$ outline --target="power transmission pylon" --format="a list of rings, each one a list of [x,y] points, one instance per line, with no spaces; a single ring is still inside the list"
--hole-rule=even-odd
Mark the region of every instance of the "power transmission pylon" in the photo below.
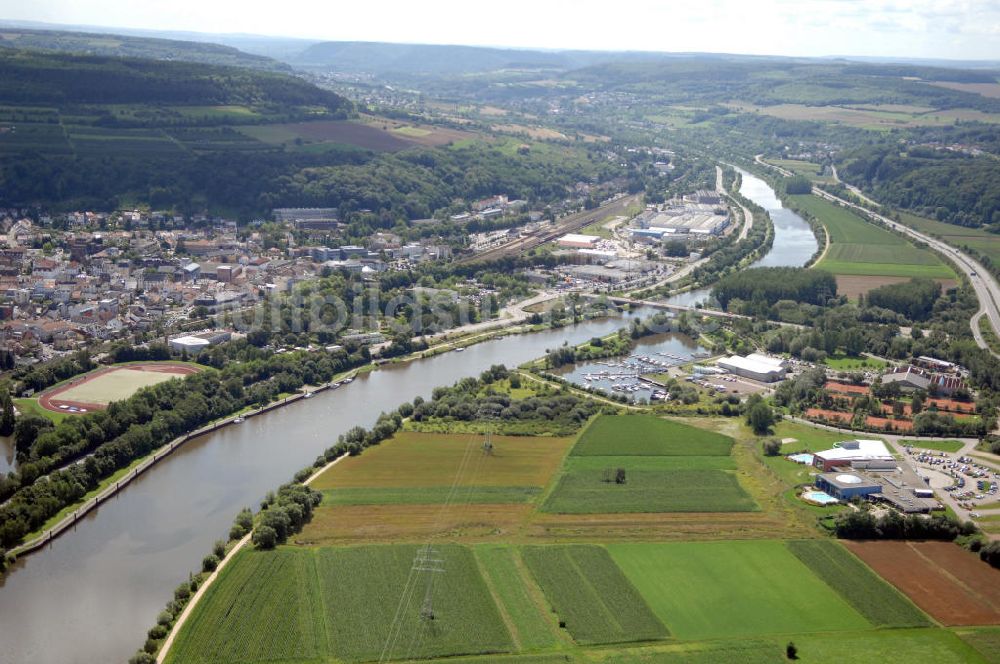
[[[419,548],[413,562],[412,571],[428,573],[424,599],[420,611],[420,619],[425,622],[433,621],[435,617],[433,602],[433,588],[435,575],[446,571],[444,565],[444,560],[439,557],[440,553],[429,545]]]

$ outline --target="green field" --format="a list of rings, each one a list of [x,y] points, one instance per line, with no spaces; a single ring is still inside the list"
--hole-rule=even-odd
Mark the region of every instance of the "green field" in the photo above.
[[[570,454],[574,456],[685,456],[707,456],[712,455],[725,456],[729,454],[733,443],[732,439],[724,435],[650,415],[604,415],[597,418],[584,432]]]
[[[973,647],[991,664],[1000,664],[1000,628],[996,627],[985,627],[983,628],[963,628],[954,630],[959,638]]]
[[[837,543],[826,540],[801,540],[788,542],[787,547],[795,556],[838,593],[863,616],[876,627],[919,627],[932,625],[931,621],[914,605],[894,588],[883,580],[861,561]]]
[[[982,646],[978,653],[951,632],[943,629],[904,629],[860,632],[840,632],[829,634],[793,635],[783,638],[766,638],[718,641],[659,646],[616,653],[600,660],[605,664],[727,664],[731,662],[742,664],[773,664],[786,661],[785,646],[791,640],[798,648],[798,661],[808,664],[878,664],[884,662],[929,662],[947,664],[997,662],[997,658],[991,660]]]
[[[959,226],[945,223],[919,216],[908,212],[899,211],[900,219],[904,224],[922,232],[939,237],[946,242],[959,248],[970,247],[984,253],[994,261],[1000,263],[1000,236],[981,229]]]
[[[265,553],[241,552],[223,571],[219,580],[210,587],[191,616],[186,629],[181,632],[166,661],[180,664],[221,664],[278,660],[315,659],[327,650],[327,638],[315,556],[302,552],[285,550]]]
[[[626,483],[620,484],[605,480],[605,471],[595,470],[566,471],[560,478],[555,488],[543,505],[543,511],[564,514],[673,512],[756,512],[759,508],[741,486],[733,473],[720,470],[634,470],[626,472]]]
[[[868,369],[884,369],[889,363],[883,360],[866,357],[851,357],[841,354],[829,357],[824,360],[824,364],[835,370],[844,371]]]
[[[540,604],[541,594],[526,577],[519,560],[519,552],[515,547],[492,545],[481,545],[474,548],[475,555],[480,564],[483,574],[511,628],[511,632],[517,646],[523,650],[534,650],[547,648],[557,645],[556,626],[551,617],[544,614]],[[533,597],[533,591],[538,597]]]
[[[625,576],[603,547],[582,545],[564,546],[532,546],[521,549],[524,561],[567,630],[578,643],[589,644],[641,641],[668,637],[668,631]]]
[[[744,639],[746,640],[697,643],[686,643],[675,646],[659,646],[651,648],[621,652],[602,660],[603,664],[719,664],[731,662],[741,664],[773,664],[784,659],[784,645],[771,641],[756,639]]]
[[[29,415],[33,415],[46,418],[57,424],[67,417],[71,417],[63,412],[51,411],[41,407],[36,398],[17,398],[13,400],[15,406],[19,413]]]
[[[573,440],[569,438],[518,436],[493,436],[493,454],[487,457],[481,453],[482,438],[480,434],[443,434],[400,431],[391,438],[357,456],[347,458],[322,474],[312,486],[317,489],[431,487],[451,486],[456,480],[460,486],[523,487],[528,486],[545,487],[558,468]],[[462,464],[468,455],[474,455],[472,462]]]
[[[323,491],[323,505],[425,504],[439,504],[451,501],[458,503],[525,503],[530,502],[543,491],[540,487],[460,487],[453,490],[451,486],[436,487],[362,488],[327,489]]]
[[[867,621],[801,562],[779,541],[732,541],[647,544],[615,544],[607,546],[611,555],[657,615],[678,638],[697,639],[817,631],[856,630],[868,627]]]
[[[955,440],[914,440],[904,439],[899,441],[900,444],[907,445],[920,449],[940,451],[952,453],[958,452],[964,445],[961,441]]]
[[[416,546],[392,545],[320,549],[317,555],[321,593],[326,599],[330,649],[338,657],[351,661],[378,659],[390,634],[397,608],[402,600],[410,601],[398,625],[400,639],[390,650],[393,658],[401,658],[407,654],[416,658],[464,654],[512,651],[513,643],[480,573],[471,551],[466,547],[447,545],[434,547],[445,573],[426,572],[414,575],[411,594],[404,593],[417,550]],[[430,627],[420,621],[418,606],[423,602],[428,579],[432,573],[435,619]]]
[[[813,181],[822,183],[833,182],[832,175],[823,175],[823,166],[813,162],[790,159],[766,159],[767,162],[789,171],[796,175],[801,175]]]
[[[918,629],[914,630],[882,630],[859,633],[799,635],[791,638],[798,648],[799,662],[825,664],[831,662],[842,664],[866,664],[884,662],[932,662],[936,664],[977,664],[985,661],[973,648],[966,644],[951,632],[943,629]]]
[[[445,573],[420,572],[410,575],[417,547],[398,545],[321,549],[282,549],[272,552],[242,552],[225,570],[198,605],[169,655],[168,662],[219,664],[274,661],[365,661],[378,659],[385,647],[394,660],[409,656],[419,658],[512,651],[514,645],[469,548],[446,544],[433,549]],[[421,621],[419,614],[431,573],[434,577],[432,594],[435,619],[431,624]],[[394,620],[401,604],[400,620]]]
[[[849,210],[812,195],[795,195],[790,197],[794,202],[795,206],[808,212],[821,221],[826,227],[829,234],[831,245],[825,256],[815,267],[828,270],[834,274],[853,275],[945,278],[955,278],[953,271],[930,251],[916,247],[901,237],[866,221]]]

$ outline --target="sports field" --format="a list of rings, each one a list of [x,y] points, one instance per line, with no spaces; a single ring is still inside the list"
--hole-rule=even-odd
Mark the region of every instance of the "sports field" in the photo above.
[[[611,556],[657,615],[678,638],[699,639],[784,633],[862,629],[869,626],[869,622],[800,561],[779,541],[738,541],[734,542],[688,542],[645,544],[613,544],[608,546]]]
[[[796,206],[807,211],[823,223],[829,234],[831,245],[825,256],[814,266],[841,275],[920,277],[954,279],[956,274],[933,253],[908,243],[905,239],[866,221],[850,211],[813,195],[791,195]]]
[[[198,368],[188,364],[156,363],[115,366],[97,370],[59,385],[39,395],[39,403],[44,408],[58,412],[74,412],[81,408],[89,410],[102,409],[112,402],[126,399],[140,389],[198,372]]]

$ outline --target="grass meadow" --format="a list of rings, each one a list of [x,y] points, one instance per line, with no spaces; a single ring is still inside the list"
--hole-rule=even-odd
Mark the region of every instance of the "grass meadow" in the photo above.
[[[689,542],[650,544],[615,544],[607,546],[611,555],[658,616],[676,637],[687,639],[703,639],[783,633],[864,629],[869,626],[867,621],[791,553],[781,541]]]
[[[734,441],[729,437],[710,431],[650,415],[604,415],[599,417],[585,430],[571,452],[571,456],[695,456],[728,456]]]
[[[855,275],[945,278],[955,278],[954,272],[934,254],[928,250],[916,247],[903,238],[864,220],[849,210],[812,195],[796,195],[791,197],[797,206],[813,215],[825,225],[829,234],[831,245],[825,256],[814,266],[836,274]]]
[[[899,441],[902,445],[908,445],[920,449],[939,451],[951,453],[958,452],[964,445],[961,441],[955,440],[914,440],[904,439]]]
[[[636,470],[626,471],[626,481],[622,484],[606,480],[604,470],[578,470],[564,473],[543,506],[543,511],[561,514],[572,514],[670,512],[744,512],[757,511],[759,507],[740,485],[735,474],[720,470]]]

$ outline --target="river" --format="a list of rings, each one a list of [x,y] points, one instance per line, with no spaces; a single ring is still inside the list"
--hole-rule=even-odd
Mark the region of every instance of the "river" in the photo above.
[[[741,169],[737,169],[741,176],[740,194],[764,208],[768,213],[774,225],[774,240],[771,248],[764,256],[753,263],[750,267],[795,267],[802,266],[814,255],[818,248],[818,242],[809,224],[793,211],[784,207],[772,188],[763,180]],[[689,306],[705,302],[709,296],[711,288],[704,288],[683,293],[670,297],[667,301],[673,304]]]
[[[647,316],[653,311],[640,310],[618,317],[584,322],[573,327],[494,340],[424,360],[385,366],[338,390],[321,392],[312,398],[192,440],[88,516],[73,530],[56,539],[45,549],[21,559],[0,583],[0,663],[57,662],[63,664],[124,662],[143,642],[145,633],[169,599],[173,588],[195,570],[215,539],[225,539],[234,516],[242,506],[255,506],[267,491],[290,479],[294,472],[309,464],[343,432],[356,425],[371,426],[379,415],[418,395],[428,398],[434,386],[449,384],[499,363],[514,366],[540,356],[566,341],[574,344],[615,331],[631,316]]]
[[[494,340],[424,360],[383,367],[338,390],[319,393],[314,397],[191,441],[89,515],[75,529],[58,538],[46,548],[19,561],[0,582],[0,664],[48,663],[103,664],[126,661],[139,646],[176,586],[198,567],[215,539],[225,539],[232,520],[241,507],[255,505],[267,491],[288,480],[353,425],[371,426],[379,414],[419,395],[428,398],[433,388],[480,372],[495,363],[516,366],[566,342],[573,344],[608,334],[626,324],[628,316],[645,316],[652,312],[639,310],[623,316],[587,322],[567,328]],[[770,211],[776,227],[774,247],[759,264],[801,265],[816,249],[803,240],[803,232],[812,237],[806,222],[782,208],[771,190],[759,179],[744,173],[741,192]]]

